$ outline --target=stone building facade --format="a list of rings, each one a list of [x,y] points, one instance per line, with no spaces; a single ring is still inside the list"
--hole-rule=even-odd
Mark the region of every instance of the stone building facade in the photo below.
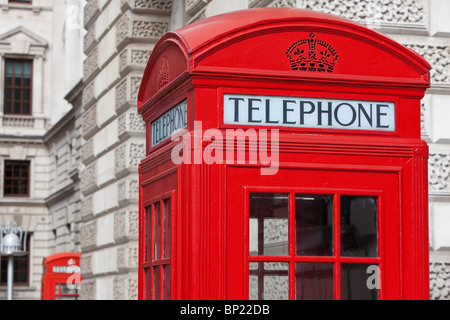
[[[28,285],[16,288],[15,298],[39,299],[43,257],[59,252],[74,251],[83,253],[80,266],[84,280],[80,292],[80,299],[137,299],[138,239],[138,166],[145,153],[145,128],[136,106],[137,94],[146,64],[154,46],[163,34],[203,18],[234,10],[259,7],[295,7],[325,12],[351,19],[383,33],[424,56],[432,66],[432,84],[422,103],[422,136],[430,144],[429,181],[430,209],[430,298],[450,300],[450,130],[447,123],[450,116],[450,21],[447,17],[450,7],[449,0],[158,0],[33,0],[28,3],[16,3],[6,0],[0,0],[0,162],[0,172],[4,173],[6,160],[28,161],[30,165],[30,191],[27,197],[18,199],[4,196],[4,179],[0,179],[0,225],[13,218],[31,231]],[[5,60],[18,58],[33,60],[33,113],[26,117],[9,115],[4,113]],[[6,290],[0,285],[0,299]]]
[[[43,258],[57,252],[80,251],[79,229],[80,201],[78,170],[81,152],[80,115],[76,97],[69,103],[65,97],[80,82],[84,56],[82,54],[83,34],[81,9],[85,4],[79,0],[58,1],[50,0],[35,0],[21,3],[5,0],[0,0],[0,175],[0,225],[4,226],[8,221],[15,220],[18,224],[28,230],[28,256],[20,268],[19,284],[14,287],[14,299],[40,299]],[[11,89],[10,82],[12,71],[17,78],[17,69],[23,67],[22,86],[27,80],[32,84],[30,96],[28,100],[23,97],[25,112],[17,112],[6,105],[10,101],[12,92],[16,103],[16,88]],[[27,185],[23,192],[11,188],[10,165],[22,164],[24,169],[28,166]],[[2,260],[1,267],[0,299],[6,298],[5,275],[6,262]]]

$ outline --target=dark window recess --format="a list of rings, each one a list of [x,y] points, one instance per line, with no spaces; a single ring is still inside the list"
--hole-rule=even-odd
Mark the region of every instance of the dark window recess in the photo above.
[[[7,2],[12,3],[16,3],[31,4],[32,2],[32,0],[10,0]]]
[[[340,205],[341,211],[340,219],[341,221],[341,255],[348,257],[378,257],[378,247],[377,198],[375,197],[349,196],[342,196]]]
[[[4,170],[5,174],[4,179],[4,196],[26,197],[29,196],[30,165],[30,161],[10,161],[5,161],[5,166]]]

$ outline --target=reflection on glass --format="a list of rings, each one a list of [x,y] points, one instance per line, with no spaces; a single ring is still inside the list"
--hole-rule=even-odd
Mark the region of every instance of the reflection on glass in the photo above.
[[[29,63],[25,62],[24,65],[24,70],[23,72],[25,76],[27,76],[31,75],[31,63]]]
[[[6,64],[6,73],[10,75],[11,74],[13,73],[13,63],[9,61],[7,61]]]
[[[6,101],[5,104],[5,113],[9,114],[10,113],[12,112],[12,105],[10,101]]]
[[[378,300],[379,278],[378,266],[366,264],[341,264],[341,300]]]
[[[160,206],[159,202],[154,204],[154,259],[157,260],[161,259],[161,213]]]
[[[165,229],[164,232],[164,238],[165,244],[164,248],[165,252],[165,258],[170,258],[171,252],[170,253],[171,247],[171,241],[170,243],[171,237],[171,227],[170,229],[171,221],[171,214],[170,209],[171,211],[171,206],[170,199],[168,199],[164,201],[164,215],[165,213],[164,222]]]
[[[147,289],[146,295],[148,300],[151,300],[151,291],[152,285],[151,268],[149,268],[147,269],[146,270],[147,284],[146,291]]]
[[[319,256],[333,256],[333,196],[317,195],[296,195],[295,209],[296,231],[296,255]]]
[[[22,72],[22,63],[15,63],[14,66],[14,73],[19,74],[23,73]]]
[[[168,265],[164,267],[164,288],[164,300],[170,300],[170,265]]]
[[[341,255],[348,257],[378,257],[377,206],[377,197],[355,196],[342,196],[340,205],[341,213],[340,219],[341,225]]]
[[[278,256],[288,254],[288,217],[289,213],[288,198],[288,194],[266,193],[256,193],[250,195],[250,220],[249,241],[250,255],[269,256],[267,255]]]
[[[151,222],[151,208],[147,208],[146,211],[146,229],[147,231],[145,235],[146,237],[146,257],[147,255],[146,261],[150,261],[152,260],[151,251],[151,237],[152,233]]]
[[[160,292],[160,266],[156,266],[154,269],[153,274],[154,281],[153,285],[154,291],[153,289],[155,301],[156,300],[160,300],[161,299]]]
[[[21,112],[25,115],[26,114],[30,114],[30,104],[28,103],[23,103],[23,112]]]
[[[62,284],[61,287],[61,294],[75,294],[77,293],[76,289],[70,289],[67,284]]]
[[[296,300],[331,300],[334,298],[333,273],[333,263],[296,263]]]
[[[249,266],[249,300],[288,300],[289,296],[288,269],[288,263],[272,262],[252,262]]]

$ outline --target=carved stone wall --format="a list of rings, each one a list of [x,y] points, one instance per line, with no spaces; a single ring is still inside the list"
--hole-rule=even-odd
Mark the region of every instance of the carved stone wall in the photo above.
[[[430,262],[430,300],[450,300],[450,262]]]
[[[205,11],[205,7],[212,1],[210,0],[185,0],[185,8],[188,24],[202,19],[206,17]]]
[[[82,236],[87,237],[82,241],[83,257],[82,263],[86,270],[81,272],[89,284],[86,289],[81,288],[81,298],[94,296],[98,299],[106,298],[121,299],[137,299],[138,195],[138,165],[145,155],[145,126],[141,117],[137,112],[137,97],[143,73],[153,48],[159,38],[169,30],[170,16],[173,6],[173,0],[135,0],[103,1],[89,0],[84,10],[86,34],[84,40],[84,52],[86,56],[84,64],[84,84],[82,100],[84,112],[82,119],[82,135],[85,140],[81,150],[81,159],[83,166],[80,177],[80,188],[83,195],[81,206],[82,225],[81,230]],[[112,292],[106,293],[102,290],[96,290],[106,283],[113,286]],[[113,265],[107,261],[114,261]]]
[[[302,0],[301,3],[304,8],[332,14],[344,17],[353,20],[366,21],[370,19],[375,18],[387,23],[400,24],[407,23],[420,24],[424,24],[424,12],[425,0],[400,0],[396,1],[374,0]]]
[[[432,84],[435,85],[443,85],[450,86],[450,45],[446,46],[442,45],[421,45],[417,44],[409,45],[408,44],[404,45],[415,51],[424,57],[432,66],[432,68],[430,72]]]
[[[146,41],[152,41],[156,42],[159,38],[167,32],[169,27],[169,22],[165,21],[155,21],[150,19],[146,16],[137,16],[133,14],[125,12],[117,23],[116,40],[117,47],[122,48],[126,44],[135,41],[139,41],[140,39]]]
[[[436,193],[446,193],[450,194],[450,153],[430,153],[429,164],[429,190],[431,194]]]
[[[426,6],[427,0],[399,0],[395,1],[375,0],[248,0],[248,8],[259,7],[291,7],[308,9],[340,16],[356,21],[369,24],[389,25],[395,27],[414,26],[420,28],[425,28],[426,24]]]

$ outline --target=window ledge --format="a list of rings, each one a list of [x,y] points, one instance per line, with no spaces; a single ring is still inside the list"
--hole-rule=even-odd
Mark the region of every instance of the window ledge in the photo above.
[[[1,4],[0,6],[3,11],[7,11],[11,9],[28,10],[32,11],[36,13],[40,13],[42,11],[52,11],[52,8],[47,6],[38,6],[30,4],[10,3],[6,3],[8,4]]]
[[[14,291],[35,291],[38,289],[34,286],[24,286],[14,285],[13,290]],[[7,286],[2,286],[4,285],[0,286],[0,292],[5,291],[7,291]]]
[[[34,116],[30,115],[23,116],[17,115],[4,115],[3,118],[3,127],[15,127],[30,128],[34,128],[35,122]]]
[[[40,207],[45,205],[45,201],[40,199],[34,199],[23,197],[5,197],[1,198],[0,196],[0,204],[1,206],[5,206],[9,205],[11,206],[15,206],[19,203],[24,206],[36,206]]]

